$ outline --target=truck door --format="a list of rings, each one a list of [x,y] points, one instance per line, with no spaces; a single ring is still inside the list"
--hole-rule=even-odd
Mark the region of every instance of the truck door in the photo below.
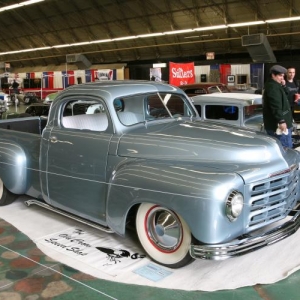
[[[47,126],[43,134],[42,151],[44,158],[42,161],[42,183],[45,199],[49,204],[66,211],[73,213],[89,220],[101,223],[105,223],[106,195],[107,186],[106,183],[106,169],[109,145],[112,136],[113,128],[109,115],[103,102],[98,100],[88,98],[84,100],[72,99],[65,102],[58,116],[58,120],[51,125]]]

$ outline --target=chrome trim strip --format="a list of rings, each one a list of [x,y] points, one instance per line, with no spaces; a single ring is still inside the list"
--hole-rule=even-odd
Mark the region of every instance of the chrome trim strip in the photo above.
[[[31,199],[30,200],[26,200],[25,203],[28,207],[31,205],[36,205],[42,207],[59,214],[67,217],[74,220],[82,223],[89,226],[102,231],[109,233],[113,233],[115,231],[113,231],[109,228],[89,221],[85,219],[79,217],[68,213],[56,208],[49,205],[43,202],[37,200]]]
[[[246,239],[243,235],[240,239],[238,238],[231,242],[223,244],[201,245],[191,245],[190,250],[190,255],[194,258],[210,260],[224,260],[228,258],[239,256],[249,253],[282,240],[295,233],[299,229],[300,225],[300,209],[290,220],[285,223],[278,226],[268,231],[261,235],[257,236],[251,236],[249,233]]]

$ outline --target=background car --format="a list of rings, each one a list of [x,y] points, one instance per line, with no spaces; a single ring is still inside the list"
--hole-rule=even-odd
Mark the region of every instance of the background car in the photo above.
[[[40,100],[39,99],[36,94],[35,92],[24,92],[26,93],[21,93],[16,95],[17,99],[22,103],[22,102],[28,105],[32,103],[36,103]]]
[[[26,114],[33,116],[48,116],[50,108],[51,105],[49,104],[39,103],[35,103],[30,105],[26,108],[25,113]]]
[[[199,83],[183,85],[182,85],[178,87],[184,90],[187,95],[191,97],[194,96],[206,94],[219,93],[229,93],[230,91],[228,87],[224,84],[223,83],[211,82],[207,82],[205,83]]]
[[[198,112],[202,120],[208,120],[221,123],[250,128],[259,131],[263,130],[262,101],[262,95],[257,94],[231,93],[217,93],[191,97],[192,101]]]
[[[1,115],[7,111],[7,105],[9,101],[9,95],[3,92],[0,92],[0,115]]]
[[[57,96],[59,92],[55,92],[53,93],[49,93],[45,98],[43,102],[43,103],[48,104],[53,102],[53,101]]]
[[[214,94],[209,94],[192,97],[192,101],[198,112],[202,120],[206,121],[210,121],[237,126],[243,127],[257,131],[265,132],[263,124],[262,105],[262,95],[258,94],[238,93],[216,93]],[[300,137],[298,131],[297,124],[294,122],[293,143],[293,147],[295,148],[300,146]]]
[[[25,110],[17,110],[19,111],[8,110],[2,114],[1,118],[4,119],[11,119],[25,117],[38,116],[43,117],[47,117],[49,113],[50,107],[51,106],[50,104],[38,103],[34,103],[28,106],[27,106]]]

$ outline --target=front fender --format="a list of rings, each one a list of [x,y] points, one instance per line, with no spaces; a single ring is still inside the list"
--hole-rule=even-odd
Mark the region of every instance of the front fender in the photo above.
[[[232,235],[239,234],[243,228],[243,222],[242,218],[236,221],[234,225],[230,222],[225,215],[225,202],[230,191],[234,189],[244,192],[244,186],[242,178],[235,173],[226,172],[208,168],[200,165],[187,163],[183,164],[169,161],[163,162],[147,160],[127,160],[117,165],[109,184],[107,208],[107,217],[108,225],[116,232],[122,235],[125,234],[126,217],[130,209],[133,205],[145,202],[157,204],[168,208],[181,215],[188,225],[192,233],[198,240],[211,243],[227,239]]]
[[[27,171],[26,169],[27,163],[26,155],[23,150],[20,146],[11,142],[1,141],[0,144],[0,176],[6,188],[11,192],[15,194],[22,194],[26,193]]]

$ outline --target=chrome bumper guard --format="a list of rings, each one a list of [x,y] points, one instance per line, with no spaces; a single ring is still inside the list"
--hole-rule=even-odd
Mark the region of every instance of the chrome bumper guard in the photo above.
[[[191,245],[190,251],[190,255],[194,258],[198,259],[215,260],[224,260],[228,258],[239,256],[249,253],[282,240],[295,233],[299,229],[300,225],[300,209],[290,220],[266,232],[261,235],[252,236],[248,233],[247,237],[243,236],[240,239],[238,238],[231,242],[223,244],[201,245]]]

